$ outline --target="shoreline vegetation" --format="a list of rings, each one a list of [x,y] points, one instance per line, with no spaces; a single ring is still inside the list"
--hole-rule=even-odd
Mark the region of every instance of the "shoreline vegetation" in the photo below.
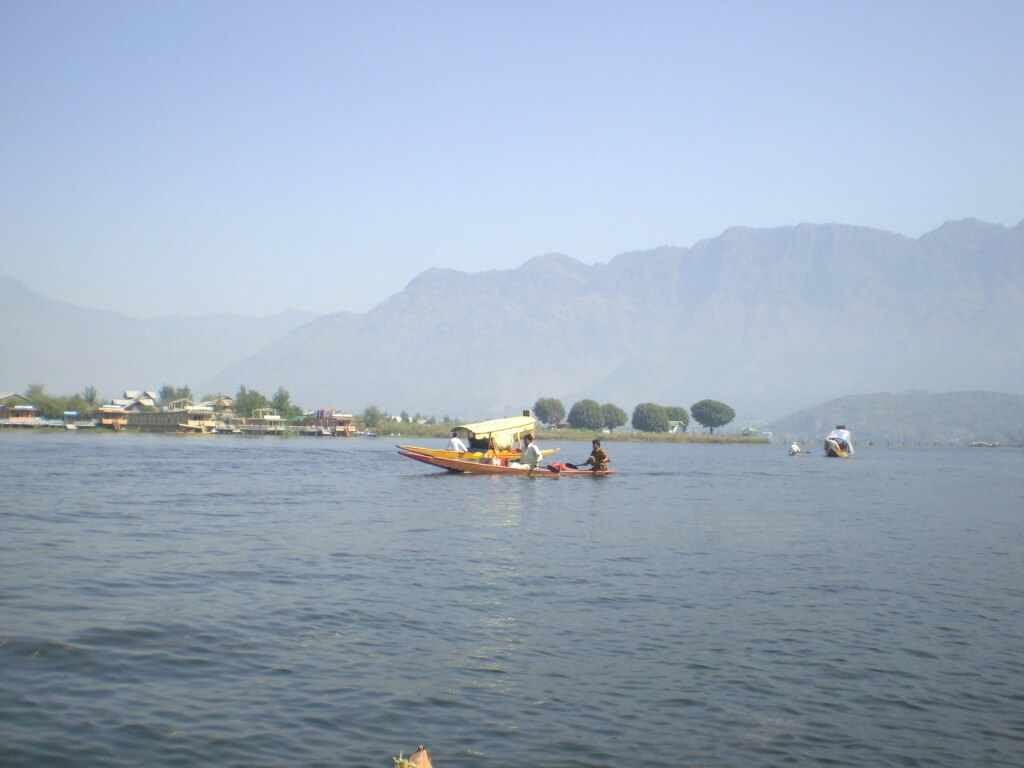
[[[606,440],[614,442],[648,443],[769,445],[796,441],[803,445],[816,444],[833,423],[856,424],[857,445],[913,445],[1024,446],[1024,396],[1002,393],[972,392],[883,394],[846,396],[775,421],[737,429],[731,407],[716,401],[700,401],[689,409],[644,403],[635,408],[632,419],[618,407],[589,400],[575,402],[567,417],[560,401],[541,397],[530,410],[537,422],[536,437],[543,442]],[[212,394],[193,404],[191,388],[166,385],[158,392],[125,391],[123,399],[102,404],[94,386],[72,396],[50,395],[37,383],[23,394],[0,392],[0,430],[29,427],[81,429],[92,427],[118,428],[99,418],[101,410],[126,402],[125,412],[137,410],[145,414],[181,410],[182,401],[212,415],[216,432],[231,432],[235,422],[250,418],[258,423],[260,410],[274,414],[265,432],[286,436],[307,436],[338,431],[333,424],[325,424],[320,411],[307,411],[292,403],[289,392],[282,387],[270,398],[242,386],[235,397]],[[322,409],[345,421],[344,432],[418,440],[448,440],[451,429],[470,420],[449,412],[441,418],[403,411],[398,417],[368,405],[362,413],[343,414],[333,409]],[[147,428],[121,423],[126,431],[158,431],[149,420]],[[721,412],[703,410],[705,406],[716,406]],[[131,395],[138,403],[128,403]],[[255,423],[251,431],[260,432]]]
[[[724,434],[710,434],[706,432],[647,432],[637,429],[627,429],[605,432],[600,430],[537,426],[536,437],[540,442],[589,442],[596,439],[606,442],[666,442],[715,443],[770,444],[773,439],[760,435]],[[463,422],[437,422],[429,424],[386,422],[372,429],[356,418],[359,429],[353,436],[398,437],[405,439],[448,440],[453,429]],[[58,419],[38,419],[28,423],[0,423],[0,430],[21,430],[34,427],[46,431],[62,430],[67,425]],[[306,437],[295,424],[290,424],[282,427],[282,431],[264,435],[272,437]],[[131,433],[142,432],[157,434],[165,433],[128,426],[118,431]],[[79,422],[80,427],[95,427],[85,432],[109,432],[114,431],[96,425]]]
[[[587,443],[598,438],[604,443],[612,442],[625,443],[767,445],[783,445],[793,441],[789,439],[780,440],[768,437],[731,434],[645,432],[637,430],[625,430],[608,433],[599,431],[564,428],[540,427],[536,432],[537,440],[546,447],[561,443]],[[453,427],[460,422],[439,422],[432,424],[394,424],[401,429],[376,431],[357,430],[349,439],[364,437],[376,440],[383,439],[447,440]],[[930,440],[865,441],[862,446],[880,445],[888,447],[937,447],[960,448],[966,447],[1015,448],[1024,447],[1019,443],[979,442],[970,443]],[[0,432],[40,432],[64,432],[65,424],[56,420],[40,420],[40,423],[15,425],[0,422]],[[171,432],[156,432],[132,428],[123,429],[117,432],[91,424],[81,424],[79,434],[179,434]],[[311,436],[290,427],[280,432],[258,435],[262,437],[301,438]],[[805,446],[818,444],[814,439],[796,441]]]
[[[567,428],[557,428],[538,426],[536,436],[537,442],[546,443],[556,441],[579,442],[589,442],[597,438],[603,442],[670,443],[691,443],[726,444],[730,443],[751,444],[770,444],[773,440],[762,436],[749,436],[730,434],[647,432],[637,430],[607,431]],[[459,425],[453,422],[426,425],[414,424],[399,424],[400,429],[387,432],[389,436],[430,439],[448,439],[452,428]]]
[[[65,426],[69,429],[99,425],[119,431],[175,431],[166,419],[129,424],[131,413],[181,413],[191,429],[176,430],[204,434],[220,431],[246,431],[246,426],[222,430],[225,414],[250,414],[240,419],[273,420],[273,429],[249,431],[286,436],[308,434],[302,427],[329,427],[332,435],[336,430],[335,424],[324,424],[328,419],[345,418],[344,433],[377,435],[383,432],[396,437],[447,438],[453,428],[465,423],[446,414],[442,421],[412,417],[404,410],[398,418],[369,405],[360,416],[341,414],[334,408],[306,412],[291,400],[290,392],[280,386],[271,399],[242,385],[235,396],[208,395],[196,404],[190,387],[163,386],[159,392],[126,390],[123,398],[101,405],[96,389],[90,385],[80,394],[68,396],[49,395],[42,384],[31,384],[24,395],[6,392],[0,400],[0,417],[6,417],[11,406],[19,415],[19,424],[7,424],[8,418],[0,418],[0,426]],[[635,407],[632,418],[617,406],[584,399],[573,404],[566,423],[564,405],[556,398],[539,398],[529,412],[536,421],[535,436],[540,440],[588,441],[598,438],[619,442],[739,443],[770,444],[772,434],[749,429],[739,434],[714,434],[714,430],[732,422],[736,414],[727,404],[705,398],[688,409],[643,402]],[[708,433],[687,433],[689,424],[694,423],[708,429]],[[192,418],[191,411],[201,409],[207,418]],[[98,419],[97,415],[112,412],[117,415]],[[620,429],[630,423],[634,429]]]

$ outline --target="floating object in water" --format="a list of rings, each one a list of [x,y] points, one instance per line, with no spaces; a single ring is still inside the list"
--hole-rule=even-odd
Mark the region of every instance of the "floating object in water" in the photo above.
[[[401,753],[397,758],[393,758],[395,768],[432,768],[432,763],[427,749],[421,744],[417,750],[410,755],[407,759],[403,757]]]

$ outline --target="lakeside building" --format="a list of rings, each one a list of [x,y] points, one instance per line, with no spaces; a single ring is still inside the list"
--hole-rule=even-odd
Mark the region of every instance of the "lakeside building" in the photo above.
[[[125,427],[144,432],[183,432],[212,433],[218,424],[217,415],[213,406],[205,404],[197,404],[186,397],[172,402],[166,408],[157,411],[145,410],[128,411],[125,415]]]
[[[36,407],[25,397],[16,393],[6,392],[0,394],[0,422],[5,426],[36,426],[40,420]]]
[[[353,435],[356,430],[354,417],[350,414],[343,413],[332,407],[320,409],[313,413],[305,416],[301,423],[302,431],[308,434],[315,434],[318,429],[320,434],[327,436],[341,436],[348,437]]]
[[[355,417],[332,407],[306,412],[302,418],[289,420],[282,418],[274,408],[258,409],[248,418],[233,413],[234,399],[228,396],[221,395],[199,404],[188,398],[178,399],[163,407],[158,406],[159,395],[152,391],[126,390],[122,395],[96,407],[94,419],[80,422],[77,411],[64,411],[62,419],[47,419],[39,417],[37,408],[28,398],[16,393],[0,393],[0,427],[62,427],[66,429],[95,426],[116,431],[128,430],[142,432],[201,434],[226,433],[260,435],[350,436],[357,434]]]
[[[157,394],[151,391],[142,391],[126,390],[122,397],[113,399],[108,403],[98,406],[96,413],[100,426],[116,431],[120,431],[128,427],[128,414],[140,413],[148,411],[158,411],[157,402],[158,398]]]

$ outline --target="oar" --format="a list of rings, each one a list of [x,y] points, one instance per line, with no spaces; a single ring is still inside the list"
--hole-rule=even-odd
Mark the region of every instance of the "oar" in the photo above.
[[[545,469],[554,473],[559,473],[560,469],[552,465],[533,465],[528,471],[527,476],[533,477],[532,476],[535,470]]]

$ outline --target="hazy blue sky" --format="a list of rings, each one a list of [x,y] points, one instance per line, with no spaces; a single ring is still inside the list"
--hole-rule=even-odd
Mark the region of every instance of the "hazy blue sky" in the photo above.
[[[561,252],[587,263],[605,262],[623,251],[696,243],[734,225],[769,227],[807,222],[867,225],[916,237],[950,220],[971,217],[1013,226],[1024,217],[1024,1],[746,2],[388,2],[69,2],[0,0],[0,269],[53,299],[140,316],[230,311],[261,316],[289,308],[318,312],[366,311],[431,266],[476,271],[513,268],[542,253]]]

